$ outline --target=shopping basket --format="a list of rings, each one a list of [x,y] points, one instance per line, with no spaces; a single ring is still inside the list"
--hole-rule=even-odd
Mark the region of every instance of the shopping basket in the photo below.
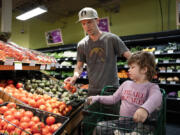
[[[101,104],[97,102],[84,108],[84,112],[85,116],[82,122],[82,131],[83,135],[100,135],[150,135],[165,135],[166,133],[165,127],[166,117],[166,95],[165,90],[161,89],[163,100],[162,104],[158,111],[155,111],[152,115],[151,119],[146,120],[146,122],[142,123],[135,123],[132,118],[128,117],[124,117],[116,114],[116,110],[114,113],[112,110],[113,110],[111,105],[111,110],[108,105]],[[114,93],[115,91],[112,86],[107,86],[102,90],[101,94],[104,95],[110,95]],[[117,108],[117,104],[116,106],[115,104],[113,108]],[[111,111],[111,113],[108,113],[108,111]]]

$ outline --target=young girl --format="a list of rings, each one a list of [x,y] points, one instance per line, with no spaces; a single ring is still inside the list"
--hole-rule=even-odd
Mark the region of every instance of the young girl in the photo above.
[[[113,95],[107,96],[92,96],[88,98],[88,100],[91,104],[98,101],[103,104],[114,104],[121,100],[120,112],[120,116],[124,116],[133,117],[134,121],[137,122],[144,122],[147,118],[149,114],[150,114],[160,106],[162,101],[162,95],[160,91],[160,89],[158,85],[151,82],[150,82],[153,78],[156,72],[155,67],[156,67],[155,60],[153,54],[146,52],[135,52],[128,60],[129,69],[128,71],[130,80],[124,82]]]

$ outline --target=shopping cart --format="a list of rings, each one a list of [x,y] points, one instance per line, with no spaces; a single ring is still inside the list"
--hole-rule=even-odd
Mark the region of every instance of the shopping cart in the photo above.
[[[166,95],[165,90],[161,89],[163,100],[162,104],[158,111],[156,111],[152,114],[150,119],[146,120],[146,122],[142,123],[135,123],[132,118],[128,117],[124,117],[117,114],[117,109],[119,106],[116,105],[120,103],[118,103],[115,105],[108,106],[97,102],[91,105],[85,107],[83,111],[85,116],[82,122],[82,131],[83,135],[134,135],[165,135],[166,133],[165,125],[166,119]],[[117,89],[112,86],[107,86],[101,91],[101,95],[110,95],[114,93]]]

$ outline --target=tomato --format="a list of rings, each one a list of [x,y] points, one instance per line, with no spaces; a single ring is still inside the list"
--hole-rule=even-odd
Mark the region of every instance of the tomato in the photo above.
[[[22,122],[19,124],[19,128],[20,127],[24,129],[28,128],[29,127],[29,123],[27,122]]]
[[[34,116],[30,119],[36,123],[40,122],[40,120],[38,116]]]
[[[8,110],[4,113],[4,116],[12,115],[14,113],[12,111]]]
[[[14,113],[14,117],[19,120],[23,117],[23,112],[18,111]]]
[[[11,124],[7,124],[6,130],[9,132],[10,132],[16,128],[15,126]]]
[[[54,133],[59,127],[56,125],[54,124],[50,126],[50,129],[51,133]]]
[[[16,125],[17,126],[18,126],[20,122],[18,121],[20,120],[15,119],[11,121],[11,123]]]
[[[51,125],[55,123],[55,117],[51,116],[48,116],[46,119],[46,124]]]
[[[24,116],[26,116],[30,118],[32,118],[34,114],[33,113],[32,111],[25,111]]]
[[[46,127],[42,129],[42,135],[45,135],[49,133],[50,132],[48,128],[47,129]]]
[[[25,116],[21,118],[20,121],[21,122],[30,122],[31,119],[29,117]]]
[[[3,114],[8,110],[8,107],[6,106],[1,106],[0,109],[0,113]]]
[[[0,98],[0,104],[3,104],[3,99]]]
[[[31,128],[32,127],[36,124],[35,122],[31,120],[29,123],[29,127]]]
[[[7,105],[7,106],[9,109],[12,108],[16,108],[16,103],[12,102],[9,102]]]
[[[8,80],[7,83],[9,84],[13,84],[15,82],[12,80]]]
[[[41,133],[42,128],[40,124],[36,123],[38,124],[35,124],[32,128],[32,132],[35,133]]]
[[[12,121],[14,118],[14,116],[10,115],[6,116],[5,115],[5,119],[8,121]]]
[[[17,83],[16,86],[17,90],[18,89],[23,87],[23,84],[21,83]]]

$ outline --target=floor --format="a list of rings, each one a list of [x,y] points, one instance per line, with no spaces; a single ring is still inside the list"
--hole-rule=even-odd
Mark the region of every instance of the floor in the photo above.
[[[180,116],[177,114],[178,115],[168,114],[167,115],[166,130],[166,135],[180,135]]]

